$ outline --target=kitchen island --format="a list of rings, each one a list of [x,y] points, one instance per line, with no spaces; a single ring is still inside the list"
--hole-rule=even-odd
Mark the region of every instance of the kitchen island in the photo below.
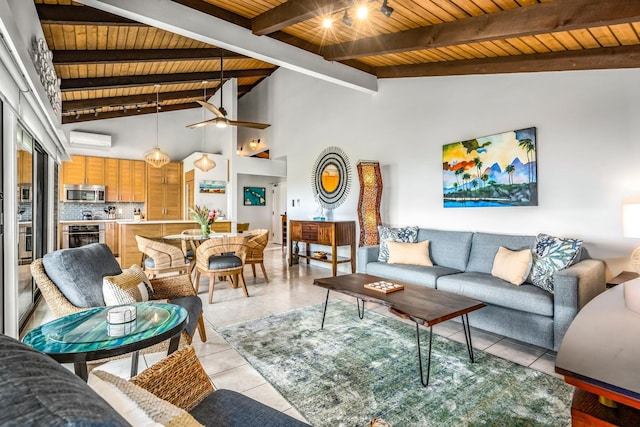
[[[138,249],[135,236],[140,235],[149,238],[160,238],[166,235],[178,234],[187,229],[200,228],[198,224],[192,220],[118,220],[119,230],[119,250],[120,264],[122,268],[127,268],[134,264],[140,265],[142,258],[142,254]],[[219,220],[211,225],[211,231],[216,232],[232,232],[235,225],[235,221],[227,220]]]

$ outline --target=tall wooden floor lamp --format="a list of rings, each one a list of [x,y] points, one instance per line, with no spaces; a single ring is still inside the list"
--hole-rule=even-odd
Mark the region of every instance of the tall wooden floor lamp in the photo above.
[[[382,224],[380,213],[380,206],[383,186],[379,163],[374,161],[360,161],[357,165],[358,174],[360,185],[360,189],[358,205],[358,216],[360,232],[359,246],[367,246],[379,244],[378,225]]]

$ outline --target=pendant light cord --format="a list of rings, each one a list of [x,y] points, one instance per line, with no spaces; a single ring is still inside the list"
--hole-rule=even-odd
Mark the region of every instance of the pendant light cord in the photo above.
[[[202,144],[203,154],[206,150],[205,151],[206,130],[206,126],[203,126],[202,140]],[[204,90],[204,100],[205,104],[207,102],[206,89],[206,84],[207,83],[203,82]],[[205,120],[205,110],[206,109],[202,108],[202,115],[203,123]]]
[[[224,51],[221,47],[220,52],[220,105],[222,108],[223,104],[223,87],[224,83],[223,76],[223,61]]]
[[[156,147],[159,147],[159,97],[159,88],[160,87],[156,88]]]

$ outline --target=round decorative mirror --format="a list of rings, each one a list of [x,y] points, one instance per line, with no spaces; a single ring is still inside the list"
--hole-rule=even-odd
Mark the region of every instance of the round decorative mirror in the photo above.
[[[350,167],[348,158],[344,152],[338,147],[329,147],[322,152],[316,161],[313,170],[312,183],[314,194],[320,205],[326,209],[333,209],[342,204],[348,193],[350,185]]]

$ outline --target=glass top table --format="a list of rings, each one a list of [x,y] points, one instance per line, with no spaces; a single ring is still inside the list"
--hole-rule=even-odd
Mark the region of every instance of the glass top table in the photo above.
[[[75,373],[86,381],[88,376],[86,362],[129,353],[133,353],[131,376],[137,375],[138,351],[170,338],[169,354],[177,349],[181,332],[186,324],[188,313],[184,308],[174,304],[154,302],[130,304],[136,306],[137,315],[135,320],[124,323],[107,323],[107,312],[115,306],[99,307],[76,313],[51,321],[31,331],[23,338],[23,342],[53,358],[60,363],[74,363]]]

